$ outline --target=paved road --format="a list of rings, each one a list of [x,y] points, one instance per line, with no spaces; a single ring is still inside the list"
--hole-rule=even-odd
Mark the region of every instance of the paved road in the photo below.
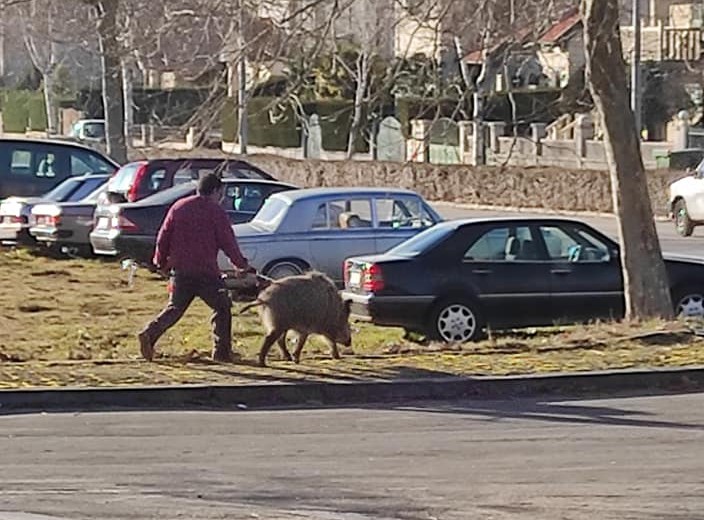
[[[679,520],[704,518],[704,394],[694,395],[564,402],[496,401],[421,404],[395,408],[274,411],[116,413],[0,416],[0,513],[2,520],[28,520],[27,513],[66,519],[246,519],[313,520],[428,519],[611,520]]]
[[[656,222],[663,252],[691,256],[704,257],[704,228],[697,228],[693,236],[686,238],[681,237],[675,232],[674,225],[670,222]],[[462,209],[440,203],[436,204],[436,208],[444,218],[486,217],[491,216],[523,216],[528,217],[543,216],[552,217],[556,216],[537,213],[523,213],[492,211],[483,211]],[[564,218],[575,218],[588,223],[614,239],[618,238],[616,219],[611,217],[570,217]]]

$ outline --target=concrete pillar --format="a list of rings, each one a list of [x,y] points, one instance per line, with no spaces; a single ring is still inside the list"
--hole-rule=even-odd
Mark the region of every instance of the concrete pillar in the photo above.
[[[673,146],[672,150],[674,151],[686,149],[688,147],[689,135],[689,115],[685,110],[678,112],[675,118],[674,132],[673,141],[672,139]]]
[[[472,124],[473,129],[472,140],[472,159],[471,164],[475,166],[486,165],[485,140],[485,127],[483,122],[479,121],[473,121]]]
[[[469,141],[472,135],[472,123],[468,121],[458,121],[459,145],[459,154],[461,163],[465,163],[465,156],[470,152],[472,148]]]
[[[503,122],[491,122],[487,123],[489,130],[489,146],[490,150],[494,153],[500,153],[500,137],[505,136],[506,124]]]
[[[538,157],[542,155],[542,142],[547,134],[546,123],[531,123],[531,136],[533,144],[533,151],[535,156]]]
[[[575,119],[574,139],[575,141],[575,151],[578,157],[582,158],[586,157],[586,150],[587,140],[592,139],[594,134],[594,128],[590,117],[586,114],[578,114]]]
[[[429,141],[430,137],[431,121],[425,120],[411,120],[411,150],[407,150],[410,152],[408,156],[412,162],[430,162],[430,150]]]

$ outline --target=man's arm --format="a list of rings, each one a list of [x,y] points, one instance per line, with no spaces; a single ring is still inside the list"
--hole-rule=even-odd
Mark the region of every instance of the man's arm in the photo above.
[[[220,208],[218,209],[215,227],[218,247],[226,254],[234,265],[241,269],[247,269],[249,266],[247,259],[243,256],[237,243],[235,236],[228,218],[226,212]]]
[[[168,268],[168,260],[169,258],[173,232],[174,220],[171,209],[170,209],[158,233],[154,257],[153,258],[153,262],[156,267],[160,269],[164,269]]]

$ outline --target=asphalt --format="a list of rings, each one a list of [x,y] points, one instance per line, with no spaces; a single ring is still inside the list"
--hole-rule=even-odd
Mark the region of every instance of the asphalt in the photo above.
[[[147,519],[386,520],[463,520],[475,518],[498,520],[662,520],[690,520],[704,517],[704,409],[701,405],[704,394],[569,401],[524,399],[409,403],[357,408],[265,411],[42,414],[0,417],[0,520],[16,520],[52,520]]]

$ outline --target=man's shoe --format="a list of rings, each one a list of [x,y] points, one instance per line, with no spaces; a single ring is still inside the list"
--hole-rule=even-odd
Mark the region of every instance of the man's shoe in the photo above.
[[[154,345],[150,336],[146,329],[138,334],[140,349],[142,355],[144,359],[148,361],[152,361],[154,356]]]

